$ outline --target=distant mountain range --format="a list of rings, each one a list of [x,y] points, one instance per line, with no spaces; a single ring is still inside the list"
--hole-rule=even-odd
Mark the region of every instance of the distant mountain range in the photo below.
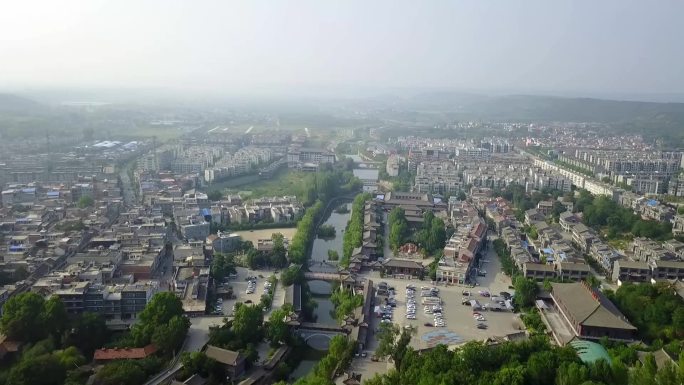
[[[37,112],[42,112],[46,110],[46,106],[39,103],[33,100],[12,94],[0,93],[0,113],[12,113],[19,114]]]
[[[609,128],[606,134],[634,133],[643,135],[649,139],[661,139],[670,145],[684,147],[684,103],[666,103],[612,100],[589,98],[572,98],[549,96],[523,95],[495,96],[453,92],[427,92],[411,96],[372,98],[355,100],[352,104],[369,108],[382,107],[397,111],[436,112],[457,120],[473,119],[530,122],[549,122],[553,121],[606,123]],[[49,105],[40,103],[18,95],[0,93],[0,130],[2,130],[3,118],[25,116],[33,119],[38,115],[60,118],[69,111]]]
[[[395,101],[394,106],[420,111],[439,111],[457,120],[464,119],[472,119],[527,122],[587,122],[606,123],[611,129],[607,134],[634,133],[641,134],[650,139],[661,139],[675,146],[684,146],[684,103],[666,103],[610,100],[590,98],[572,98],[549,96],[525,95],[491,96],[457,93],[442,92],[421,94]]]

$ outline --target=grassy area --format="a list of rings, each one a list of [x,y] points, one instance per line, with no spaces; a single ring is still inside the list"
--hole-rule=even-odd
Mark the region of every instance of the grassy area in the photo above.
[[[307,174],[302,172],[293,171],[289,169],[284,169],[271,179],[260,179],[252,183],[244,184],[238,189],[228,189],[227,193],[235,193],[249,191],[250,193],[249,198],[255,198],[269,196],[296,195],[300,197],[304,189],[304,182]]]
[[[607,243],[612,247],[619,250],[626,250],[630,247],[629,246],[631,240],[626,238],[622,238],[624,239],[617,239],[609,240]]]
[[[137,127],[134,131],[128,132],[124,132],[124,134],[140,137],[152,137],[156,136],[158,141],[164,141],[179,138],[184,132],[175,127],[166,127],[144,126],[141,127]]]

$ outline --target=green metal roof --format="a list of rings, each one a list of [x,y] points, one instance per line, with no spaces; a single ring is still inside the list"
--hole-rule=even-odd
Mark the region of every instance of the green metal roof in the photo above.
[[[582,362],[587,363],[592,363],[597,361],[604,358],[607,362],[611,362],[610,356],[606,350],[603,346],[597,343],[589,341],[583,340],[574,340],[569,343],[577,352],[578,355]]]

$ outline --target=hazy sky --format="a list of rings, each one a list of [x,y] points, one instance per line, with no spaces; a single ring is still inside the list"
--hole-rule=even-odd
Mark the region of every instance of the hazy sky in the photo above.
[[[684,93],[684,1],[578,0],[528,0],[416,1],[388,0],[338,1],[176,0],[56,1],[7,0],[0,3],[0,87],[51,86],[162,87],[234,92],[256,88],[341,87],[438,87],[488,91],[529,92]]]

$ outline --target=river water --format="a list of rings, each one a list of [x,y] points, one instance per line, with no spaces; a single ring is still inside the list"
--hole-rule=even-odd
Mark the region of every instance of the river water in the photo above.
[[[324,223],[335,226],[336,236],[330,239],[316,238],[313,243],[311,260],[315,262],[324,262],[328,260],[327,252],[330,249],[336,250],[341,257],[343,253],[342,247],[343,243],[344,230],[350,217],[350,212],[343,214],[338,214],[333,211]],[[338,323],[331,314],[335,307],[330,300],[330,295],[332,291],[332,287],[330,282],[315,280],[310,280],[308,283],[312,296],[317,303],[317,307],[314,312],[316,318],[315,322],[328,325],[335,325]],[[290,375],[291,382],[293,382],[309,373],[320,359],[324,356],[328,348],[329,340],[325,337],[312,336],[308,343],[308,348],[301,362]],[[325,270],[336,271],[334,266],[322,266],[312,266],[312,270],[316,270],[321,271]],[[346,203],[348,209],[351,210],[351,203]]]
[[[313,261],[325,261],[329,259],[327,254],[329,249],[336,250],[341,257],[342,253],[344,231],[352,213],[348,212],[342,215],[333,211],[324,223],[325,224],[334,226],[336,231],[335,237],[330,239],[316,238],[313,244],[311,259]],[[347,209],[351,210],[351,203],[346,203]]]

